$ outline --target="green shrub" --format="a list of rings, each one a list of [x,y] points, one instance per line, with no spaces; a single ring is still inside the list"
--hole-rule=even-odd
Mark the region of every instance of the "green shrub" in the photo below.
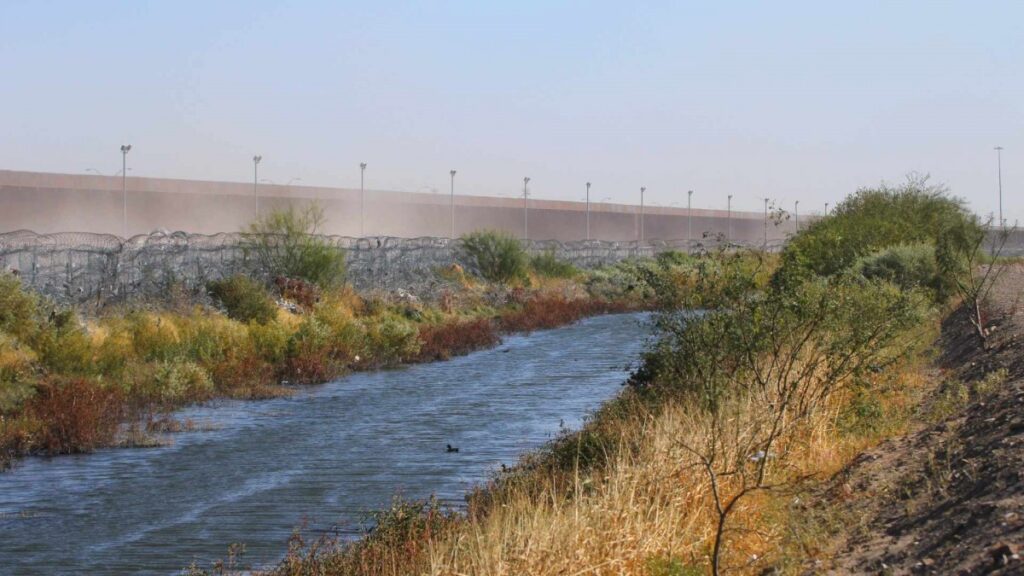
[[[289,342],[292,334],[286,325],[276,322],[269,322],[265,324],[250,324],[249,329],[249,337],[255,353],[262,359],[272,364],[277,365],[284,361],[288,353]]]
[[[536,274],[540,276],[554,278],[571,278],[578,275],[579,271],[575,266],[568,262],[557,258],[553,250],[548,250],[534,255],[530,259],[530,266]]]
[[[243,322],[254,321],[261,324],[268,322],[276,316],[277,308],[268,291],[259,283],[244,275],[236,275],[229,278],[209,282],[206,287],[210,294],[221,303],[230,318]]]
[[[365,322],[367,352],[370,356],[370,360],[375,364],[386,365],[396,364],[408,359],[416,357],[420,349],[419,330],[411,321],[397,314],[387,313],[380,316],[375,317]]]
[[[319,233],[326,219],[322,208],[315,203],[298,210],[291,206],[287,209],[269,213],[251,224],[245,235],[245,248],[270,275],[305,280],[326,289],[343,283],[346,271],[344,250]]]
[[[927,243],[937,246],[950,240],[950,232],[961,227],[977,231],[978,227],[973,216],[967,212],[961,200],[950,196],[943,187],[928,185],[926,178],[910,179],[907,184],[897,188],[883,187],[860,190],[839,204],[831,215],[813,222],[788,244],[783,254],[783,265],[778,276],[780,282],[788,277],[812,274],[831,276],[847,270],[860,258],[893,246]]]
[[[21,345],[12,337],[0,333],[0,414],[12,413],[21,407],[35,392],[35,381],[34,368],[35,354],[29,349]]]
[[[199,400],[207,397],[213,392],[213,382],[208,372],[200,366],[191,361],[176,361],[157,364],[151,383],[154,396],[166,402],[177,402],[182,400],[191,399]]]
[[[0,331],[24,340],[30,337],[37,328],[37,317],[39,313],[39,301],[37,296],[23,289],[21,282],[16,276],[5,273],[0,273]]]
[[[867,279],[877,279],[890,282],[906,290],[917,288],[926,288],[938,293],[942,290],[934,246],[930,244],[898,245],[862,258],[854,265],[854,269]]]
[[[462,237],[462,250],[471,266],[479,275],[488,280],[495,282],[508,283],[525,279],[527,270],[527,255],[520,242],[510,234],[496,231],[477,231]]]

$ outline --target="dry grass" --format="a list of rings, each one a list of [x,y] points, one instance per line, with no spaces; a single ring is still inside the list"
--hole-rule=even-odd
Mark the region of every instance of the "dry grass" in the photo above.
[[[382,517],[387,537],[372,536],[346,548],[322,542],[308,548],[294,548],[275,574],[364,574],[384,576],[411,574],[492,576],[602,574],[702,575],[709,571],[709,556],[717,523],[709,479],[685,445],[700,446],[712,438],[710,417],[687,398],[673,398],[654,410],[634,392],[628,392],[583,431],[564,438],[470,497],[469,514],[434,521],[433,529],[394,529],[392,517]],[[929,380],[921,373],[927,363],[916,357],[870,377],[885,410],[859,413],[861,427],[846,426],[855,394],[851,391],[837,395],[788,436],[779,447],[780,458],[769,465],[769,488],[743,499],[729,520],[722,563],[731,573],[754,574],[781,563],[785,556],[810,552],[793,540],[803,521],[789,505],[808,482],[829,477],[847,464],[859,451],[904,428]],[[744,461],[752,455],[735,453],[769,416],[761,401],[749,396],[730,401],[725,420],[729,422],[723,458]],[[722,479],[721,487],[726,496],[740,489],[738,477]],[[566,463],[565,454],[580,454],[576,462]]]

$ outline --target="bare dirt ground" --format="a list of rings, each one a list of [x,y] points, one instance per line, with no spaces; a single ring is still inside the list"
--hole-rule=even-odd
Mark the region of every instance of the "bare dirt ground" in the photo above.
[[[832,547],[835,554],[806,567],[809,574],[1024,574],[1024,416],[1024,308],[1020,299],[1024,285],[1024,266],[1017,265],[1005,271],[993,293],[989,307],[991,331],[989,350],[983,350],[963,310],[944,322],[939,363],[943,383],[930,402],[938,404],[959,397],[949,415],[910,434],[890,440],[862,454],[830,482],[821,500],[842,526]]]

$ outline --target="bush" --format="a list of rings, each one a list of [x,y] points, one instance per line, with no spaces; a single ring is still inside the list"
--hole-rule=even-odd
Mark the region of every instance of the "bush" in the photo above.
[[[547,250],[531,257],[530,262],[530,266],[536,274],[540,276],[554,278],[571,278],[579,274],[579,270],[575,266],[568,262],[557,258],[553,250]]]
[[[527,271],[527,255],[519,241],[511,235],[503,232],[493,231],[477,231],[462,237],[462,250],[472,269],[482,277],[490,281],[504,283],[525,280]]]
[[[4,332],[23,340],[29,338],[35,331],[37,327],[37,316],[39,312],[39,302],[36,296],[24,290],[19,279],[13,275],[5,273],[0,273],[0,332]]]
[[[116,390],[104,388],[89,380],[77,379],[66,382],[49,382],[40,388],[38,395],[30,402],[29,408],[34,417],[43,423],[36,445],[51,454],[87,452],[112,441],[117,430],[123,408],[122,397]]]
[[[318,233],[325,221],[323,209],[314,202],[300,211],[291,206],[286,210],[276,211],[262,217],[252,224],[244,235],[246,250],[254,256],[264,270],[271,275],[304,280],[325,288],[342,285],[345,275],[345,256],[343,250]]]
[[[236,275],[229,278],[208,282],[207,287],[208,292],[224,307],[227,314],[230,318],[243,322],[254,321],[261,324],[267,323],[276,316],[276,305],[265,288],[259,283],[244,275]]]
[[[209,373],[200,366],[190,361],[164,362],[158,365],[151,381],[152,397],[168,403],[174,403],[186,400],[202,400],[208,398],[213,391],[213,382]]]
[[[854,269],[867,279],[878,279],[890,282],[906,290],[921,288],[932,289],[937,295],[941,290],[939,273],[934,246],[929,244],[913,244],[893,247],[862,258],[854,265]]]
[[[466,354],[472,351],[494,345],[500,340],[493,323],[487,317],[467,320],[457,320],[433,324],[422,325],[419,330],[419,339],[421,343],[418,357],[420,361],[444,360],[456,355]]]
[[[35,356],[34,352],[21,345],[11,337],[0,332],[0,415],[15,412],[35,393],[33,367]]]
[[[892,246],[926,243],[937,246],[952,230],[962,227],[978,229],[973,217],[966,211],[961,200],[949,196],[943,187],[929,185],[925,178],[917,178],[898,188],[883,187],[860,190],[839,204],[831,216],[813,222],[788,244],[783,254],[783,279],[788,276],[813,274],[829,276],[837,274],[851,267],[858,259]]]

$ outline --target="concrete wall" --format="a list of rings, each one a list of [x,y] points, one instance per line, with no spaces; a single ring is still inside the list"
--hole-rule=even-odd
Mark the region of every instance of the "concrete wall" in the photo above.
[[[129,177],[127,181],[127,236],[131,236],[163,230],[205,234],[240,231],[258,213],[280,207],[315,200],[323,206],[328,220],[324,234],[360,237],[360,191],[352,189],[259,184],[256,197],[251,183],[238,183]],[[0,171],[0,232],[31,230],[42,234],[72,231],[122,235],[123,221],[122,182],[120,177]],[[449,195],[366,190],[365,236],[420,237],[447,237],[450,233]],[[523,199],[456,195],[456,236],[482,228],[505,230],[520,237],[523,233]],[[531,239],[577,240],[585,238],[586,209],[584,203],[530,199],[529,204],[529,235]],[[639,237],[639,206],[591,203],[591,238],[612,241],[633,241]],[[645,207],[644,226],[646,239],[685,239],[687,235],[687,212],[685,208]],[[698,239],[706,234],[727,236],[729,219],[725,210],[692,210],[692,239]],[[755,244],[763,240],[763,214],[732,212],[732,238],[739,242]],[[793,232],[792,220],[769,228],[769,240],[778,240]]]

